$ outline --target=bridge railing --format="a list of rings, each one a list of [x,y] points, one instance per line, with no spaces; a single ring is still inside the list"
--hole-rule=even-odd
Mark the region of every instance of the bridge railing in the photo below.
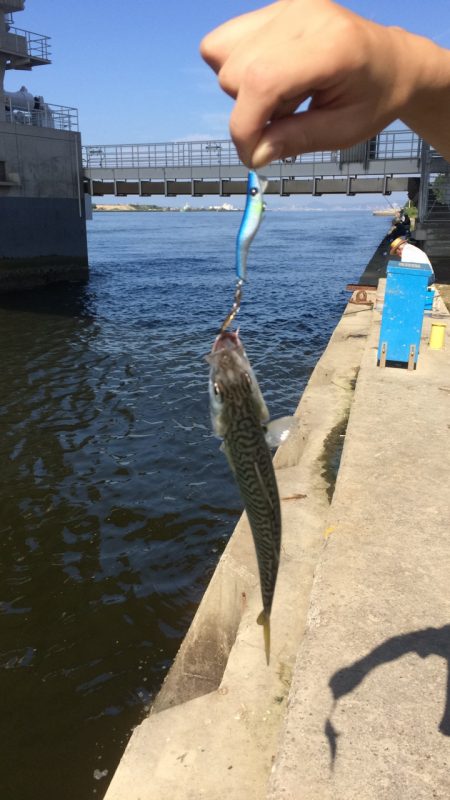
[[[88,145],[83,147],[83,164],[85,168],[149,168],[202,166],[209,167],[234,166],[242,164],[232,140],[218,139],[214,140],[167,142],[163,143],[104,145]],[[421,140],[418,135],[407,129],[401,130],[385,130],[369,141],[348,150],[326,151],[305,154],[274,163],[302,164],[345,163],[351,160],[360,160],[415,159],[420,157]],[[352,150],[358,150],[358,157],[348,155]]]
[[[376,137],[369,142],[374,143],[376,141],[374,158],[383,160],[403,158],[410,159],[419,159],[421,154],[422,139],[415,133],[407,129],[402,129],[398,130],[387,130],[382,132]]]

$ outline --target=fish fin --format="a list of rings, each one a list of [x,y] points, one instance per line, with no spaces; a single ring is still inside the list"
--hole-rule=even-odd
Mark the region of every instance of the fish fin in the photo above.
[[[265,435],[265,439],[268,446],[272,448],[277,447],[286,440],[293,430],[297,428],[299,423],[297,418],[293,416],[285,416],[264,425]]]
[[[258,482],[260,486],[263,495],[272,511],[273,509],[273,504],[270,496],[268,492],[262,476],[257,462],[254,462],[254,467]]]
[[[270,616],[263,610],[259,615],[256,623],[263,626],[264,642],[266,658],[267,666],[270,662]]]

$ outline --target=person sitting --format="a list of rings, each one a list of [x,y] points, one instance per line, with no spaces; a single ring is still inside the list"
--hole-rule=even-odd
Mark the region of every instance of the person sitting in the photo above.
[[[400,257],[401,261],[410,263],[419,264],[429,268],[430,274],[428,281],[428,285],[435,283],[435,275],[430,261],[425,252],[415,245],[412,244],[406,237],[400,236],[393,240],[390,246],[390,254],[396,256]]]
[[[405,215],[401,215],[396,217],[393,224],[388,232],[388,241],[391,242],[400,237],[405,237],[409,235],[410,231],[409,217]]]
[[[410,233],[411,227],[411,223],[410,218],[406,212],[405,212],[403,216],[402,217],[402,221],[404,225],[405,229],[405,235],[408,237]]]

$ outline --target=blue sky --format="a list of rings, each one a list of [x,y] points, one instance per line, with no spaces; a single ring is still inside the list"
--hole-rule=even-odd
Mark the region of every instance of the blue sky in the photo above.
[[[5,88],[14,91],[25,85],[32,94],[44,95],[46,102],[78,107],[83,144],[141,143],[206,138],[228,138],[228,117],[232,101],[218,88],[215,77],[199,56],[198,48],[201,37],[212,28],[231,17],[259,7],[262,3],[251,0],[191,0],[137,0],[131,1],[106,0],[26,0],[25,10],[14,16],[16,26],[51,36],[52,64],[29,72],[11,72],[5,76]],[[450,47],[450,0],[394,2],[390,0],[346,0],[341,4],[382,24],[399,25],[432,38],[443,46]]]

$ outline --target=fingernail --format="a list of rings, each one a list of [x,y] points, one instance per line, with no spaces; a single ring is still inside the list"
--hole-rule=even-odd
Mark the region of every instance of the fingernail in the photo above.
[[[281,154],[282,148],[281,144],[274,142],[266,142],[259,143],[256,147],[252,157],[252,164],[254,168],[259,168],[267,165],[271,162],[279,158]]]

